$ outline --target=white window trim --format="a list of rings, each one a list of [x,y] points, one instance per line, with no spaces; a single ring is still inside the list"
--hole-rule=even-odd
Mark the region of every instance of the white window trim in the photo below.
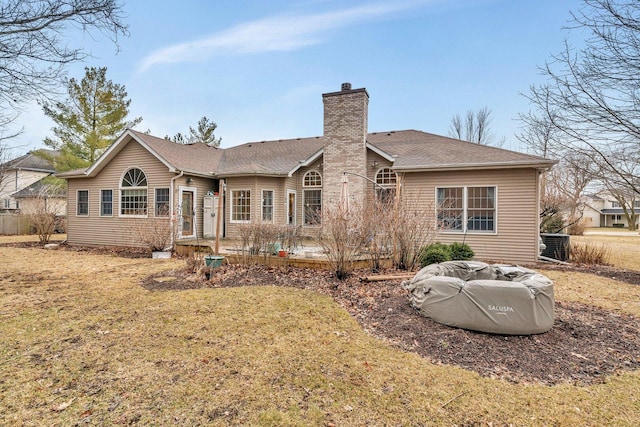
[[[260,214],[261,222],[266,223],[274,223],[275,213],[275,191],[272,189],[262,189],[261,191]],[[265,222],[263,209],[264,207],[264,199],[265,201],[264,193],[266,192],[270,192],[272,193],[271,202],[271,220],[266,220]]]
[[[76,192],[76,207],[75,212],[77,217],[88,217],[90,213],[90,193],[89,189],[77,189]],[[78,211],[79,196],[77,195],[82,191],[86,191],[87,195],[87,213],[85,214],[79,214]]]
[[[308,170],[303,176],[302,182],[302,186],[305,188],[322,188],[323,184],[323,177],[321,173],[315,170]],[[320,184],[318,186],[317,184],[309,185],[305,184],[306,179],[312,172],[315,176],[316,173],[318,175],[320,180]]]
[[[198,212],[197,205],[197,188],[195,187],[179,186],[178,189],[179,202],[176,217],[178,221],[178,237],[179,239],[183,238],[182,217],[182,201],[184,192],[189,192],[193,193],[193,205],[192,207],[195,213],[193,219],[193,236],[196,236],[198,231],[197,212]],[[170,202],[172,197],[170,193]]]
[[[388,166],[384,166],[384,167],[379,168],[376,172],[374,176],[374,180],[376,184],[376,188],[378,186],[383,187],[389,189],[394,189],[397,187],[397,183],[399,179],[398,175],[392,168]],[[378,176],[383,170],[387,170],[387,169],[394,173],[396,182],[394,183],[379,183],[378,180]],[[443,187],[439,187],[437,188],[441,188]]]
[[[130,167],[123,171],[120,177],[118,188],[118,217],[123,218],[148,218],[150,209],[149,204],[149,182],[148,175],[141,167],[133,166],[135,167]],[[138,190],[141,189],[146,189],[147,195],[147,205],[146,214],[140,215],[122,214],[122,190]],[[126,173],[132,169],[139,169],[144,174],[147,181],[147,187],[123,187],[122,182]]]
[[[154,217],[159,218],[170,218],[171,216],[172,204],[172,199],[171,188],[169,187],[160,186],[158,187],[154,187],[153,189],[154,201],[153,205],[154,213]],[[169,206],[169,213],[168,211],[166,215],[158,215],[157,210],[156,212],[157,204],[157,192],[155,192],[159,189],[164,189],[168,190],[169,196],[168,204]]]
[[[463,216],[462,220],[463,230],[437,229],[438,233],[459,235],[460,234],[489,235],[498,235],[499,203],[498,197],[499,189],[497,185],[450,185],[448,186],[436,186],[434,191],[435,195],[435,218],[438,219],[438,189],[453,188],[463,188],[463,194],[462,196],[463,200]],[[492,186],[495,190],[495,206],[494,229],[490,231],[474,230],[468,230],[468,193],[467,191],[469,187],[475,188],[484,187],[488,188]]]
[[[307,191],[320,191],[320,209],[322,212],[322,190],[324,189],[320,186],[310,187],[304,187],[302,193],[303,197],[302,210],[303,208],[302,222],[305,227],[317,227],[321,226],[321,223],[315,224],[306,224],[306,195]]]
[[[285,205],[286,215],[285,221],[286,225],[296,225],[297,223],[297,194],[296,190],[287,189],[285,201]],[[292,214],[293,221],[291,222],[290,223],[288,219],[290,215],[289,206],[289,200],[290,194],[294,194],[293,216]]]
[[[99,216],[102,217],[108,218],[109,217],[113,217],[114,215],[113,213],[115,202],[114,204],[114,190],[109,188],[101,188],[100,191],[99,212]],[[112,211],[111,215],[103,214],[102,209],[102,192],[105,191],[111,191],[111,213]]]
[[[230,223],[240,224],[247,223],[251,223],[252,211],[253,195],[251,194],[252,190],[247,188],[239,188],[237,189],[233,189],[229,190],[230,195],[229,199],[230,205]],[[249,192],[251,198],[249,206],[250,210],[249,214],[250,218],[249,220],[234,220],[234,201],[233,192],[245,191]]]

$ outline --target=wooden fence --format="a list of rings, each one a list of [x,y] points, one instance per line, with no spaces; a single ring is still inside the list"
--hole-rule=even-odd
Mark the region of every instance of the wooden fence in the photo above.
[[[27,217],[23,215],[17,214],[0,214],[0,235],[17,235],[30,234],[31,228],[31,223]]]

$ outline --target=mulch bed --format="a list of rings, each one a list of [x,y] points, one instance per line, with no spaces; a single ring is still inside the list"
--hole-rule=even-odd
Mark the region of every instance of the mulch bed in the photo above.
[[[177,290],[207,287],[212,288],[243,286],[286,286],[307,289],[330,295],[354,316],[367,332],[404,350],[417,353],[435,363],[454,365],[476,372],[483,376],[517,382],[534,382],[550,385],[569,383],[585,385],[603,382],[606,376],[622,371],[640,369],[640,320],[630,315],[619,314],[583,304],[556,301],[554,327],[548,333],[526,336],[508,336],[480,333],[445,326],[420,315],[411,306],[409,293],[402,288],[400,279],[363,284],[358,278],[370,272],[357,272],[345,281],[339,281],[329,271],[257,266],[226,265],[212,271],[210,279],[183,271],[175,273],[175,279],[158,282],[149,277],[142,285],[149,290]],[[640,272],[623,272],[610,268],[593,269],[573,267],[582,271],[639,284]]]

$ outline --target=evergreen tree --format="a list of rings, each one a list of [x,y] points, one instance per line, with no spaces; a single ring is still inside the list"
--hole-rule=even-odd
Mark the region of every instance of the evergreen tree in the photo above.
[[[216,123],[210,120],[205,116],[204,116],[198,121],[196,129],[190,126],[189,129],[190,134],[189,139],[192,142],[201,142],[211,146],[218,147],[221,142],[221,138],[216,139],[215,135],[214,133],[217,127]]]
[[[189,126],[189,134],[188,136],[179,132],[172,137],[166,135],[164,138],[180,144],[189,144],[201,142],[214,147],[218,147],[221,142],[221,138],[216,138],[214,133],[217,127],[217,124],[209,119],[204,115],[198,122],[196,128]]]
[[[117,138],[123,131],[136,125],[143,119],[139,117],[132,120],[127,120],[131,100],[127,99],[127,93],[123,85],[116,84],[106,78],[107,67],[98,68],[85,68],[85,76],[79,81],[73,78],[67,81],[67,98],[64,102],[42,103],[44,113],[54,121],[56,125],[52,130],[55,137],[44,139],[45,145],[61,151],[61,155],[54,159],[56,170],[63,171],[85,167],[94,163],[97,159]]]

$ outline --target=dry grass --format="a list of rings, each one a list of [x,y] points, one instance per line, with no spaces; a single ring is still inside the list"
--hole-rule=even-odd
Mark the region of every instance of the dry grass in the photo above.
[[[626,233],[619,235],[597,235],[571,236],[569,241],[583,244],[588,243],[595,245],[603,244],[608,246],[611,250],[609,261],[612,265],[622,268],[636,270],[640,270],[640,234],[634,234]]]
[[[0,425],[103,425],[126,424],[153,425],[341,425],[452,425],[456,424],[503,425],[640,425],[640,371],[609,377],[605,383],[589,387],[518,385],[485,378],[455,367],[434,364],[413,354],[402,352],[366,334],[353,318],[329,298],[306,291],[276,287],[209,289],[175,292],[148,292],[137,283],[146,275],[185,265],[177,260],[128,259],[84,253],[0,247]],[[631,304],[623,310],[637,315],[638,292],[615,281],[587,284],[586,276],[557,274],[558,299],[571,299],[590,292],[589,303],[603,305],[621,301]],[[610,294],[604,297],[599,287],[610,289]]]
[[[609,245],[602,243],[597,244],[589,242],[583,243],[574,242],[570,243],[570,258],[571,262],[579,264],[602,265],[606,265],[610,263],[609,261],[611,254],[611,248]]]

